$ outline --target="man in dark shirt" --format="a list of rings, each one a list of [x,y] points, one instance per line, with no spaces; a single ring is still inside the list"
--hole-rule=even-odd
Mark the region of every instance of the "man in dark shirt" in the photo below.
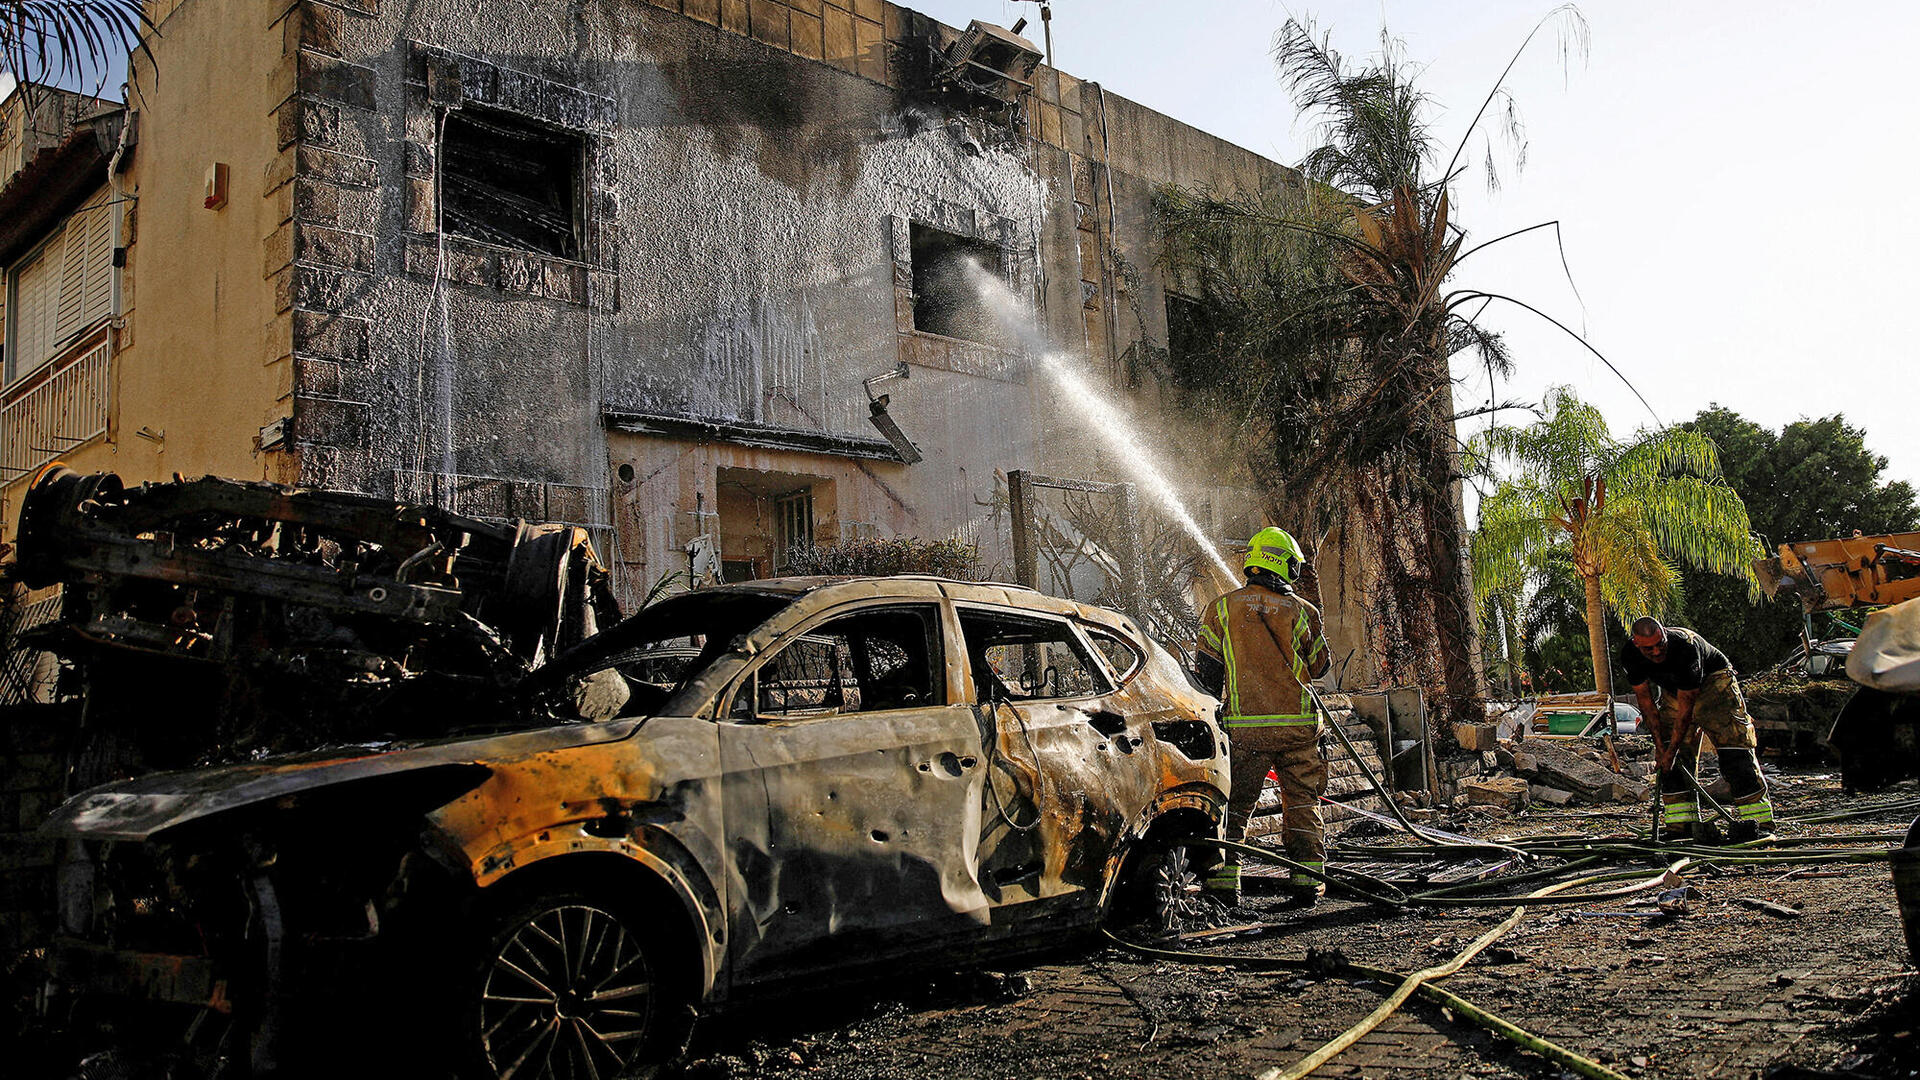
[[[1692,779],[1699,753],[1698,736],[1702,733],[1714,743],[1723,776],[1728,780],[1736,822],[1728,836],[1738,843],[1773,833],[1773,811],[1757,760],[1757,737],[1730,663],[1721,651],[1692,630],[1665,627],[1650,615],[1633,622],[1630,640],[1618,657],[1638,700],[1643,723],[1654,729],[1662,749],[1660,779],[1663,796],[1662,838],[1673,840],[1689,838],[1701,817]]]

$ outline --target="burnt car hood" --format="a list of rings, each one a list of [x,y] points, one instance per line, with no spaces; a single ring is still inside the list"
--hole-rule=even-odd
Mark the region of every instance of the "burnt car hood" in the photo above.
[[[482,782],[492,771],[490,764],[553,750],[619,740],[628,736],[644,721],[625,719],[607,723],[567,725],[505,735],[393,747],[352,746],[265,759],[257,762],[153,774],[98,786],[69,798],[41,825],[41,835],[86,839],[144,841],[170,829],[249,806],[337,786],[395,778],[444,790],[448,799]]]

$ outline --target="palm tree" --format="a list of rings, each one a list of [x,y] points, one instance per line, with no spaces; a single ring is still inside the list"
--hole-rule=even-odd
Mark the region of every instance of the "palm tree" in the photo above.
[[[1457,487],[1460,471],[1454,409],[1450,358],[1470,347],[1492,375],[1506,374],[1511,362],[1502,339],[1477,321],[1489,304],[1511,298],[1448,284],[1472,252],[1529,230],[1470,246],[1450,211],[1449,190],[1462,174],[1461,153],[1490,110],[1516,140],[1519,134],[1501,74],[1444,169],[1427,118],[1432,103],[1415,85],[1417,70],[1383,30],[1379,55],[1352,67],[1309,22],[1290,19],[1276,37],[1272,55],[1300,112],[1323,120],[1322,145],[1304,158],[1300,188],[1245,197],[1165,188],[1156,199],[1166,261],[1175,279],[1196,290],[1215,343],[1169,373],[1193,398],[1231,416],[1278,508],[1291,508],[1298,530],[1311,535],[1338,521],[1367,579],[1368,637],[1382,682],[1417,682],[1438,696],[1438,711],[1454,720],[1475,718],[1485,689],[1473,663],[1478,644]],[[1576,49],[1584,44],[1584,23],[1572,8],[1560,8],[1543,20],[1514,55],[1515,62],[1541,28],[1556,23]]]
[[[1699,432],[1677,427],[1640,432],[1628,439],[1615,438],[1599,411],[1562,386],[1549,392],[1545,419],[1525,427],[1496,425],[1471,440],[1468,459],[1486,476],[1501,463],[1514,469],[1480,505],[1480,524],[1470,543],[1476,586],[1495,589],[1509,584],[1518,567],[1544,574],[1557,552],[1569,558],[1584,590],[1586,626],[1596,689],[1609,690],[1605,618],[1609,610],[1624,623],[1639,615],[1666,611],[1676,594],[1679,563],[1753,582],[1749,561],[1763,553],[1751,533],[1745,506],[1722,474],[1715,444]]]
[[[115,49],[129,49],[139,45],[142,27],[151,28],[143,12],[142,0],[0,0],[0,74],[12,75],[26,93],[40,83],[84,79],[90,71],[100,70]]]

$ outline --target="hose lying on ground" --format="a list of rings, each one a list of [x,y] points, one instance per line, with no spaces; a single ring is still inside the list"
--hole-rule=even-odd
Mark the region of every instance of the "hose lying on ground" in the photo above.
[[[1352,1045],[1398,1009],[1416,991],[1440,1001],[1478,1023],[1593,1080],[1625,1080],[1623,1075],[1531,1033],[1428,983],[1454,973],[1486,947],[1517,924],[1526,912],[1525,906],[1519,906],[1504,922],[1480,938],[1446,964],[1405,975],[1348,962],[1345,969],[1384,981],[1401,980],[1399,988],[1367,1018],[1289,1070],[1269,1070],[1260,1080],[1297,1080]],[[1642,879],[1634,885],[1600,894],[1562,895],[1579,886],[1620,879],[1620,873],[1591,875],[1549,885],[1521,898],[1487,898],[1490,902],[1539,903],[1557,899],[1577,902],[1630,895],[1670,884],[1689,862],[1684,858],[1650,879],[1640,870],[1631,875]],[[1251,970],[1295,970],[1309,968],[1309,960],[1296,958],[1246,957],[1230,954],[1159,948],[1131,943],[1106,931],[1108,939],[1126,949],[1157,959],[1188,963],[1227,964]]]
[[[1523,907],[1516,909],[1506,920],[1477,939],[1445,964],[1424,969],[1405,977],[1396,990],[1365,1018],[1303,1060],[1285,1069],[1270,1069],[1260,1074],[1257,1080],[1298,1080],[1342,1052],[1383,1022],[1429,979],[1438,979],[1455,973],[1483,949],[1518,924],[1527,909]]]
[[[1299,1080],[1358,1041],[1394,1013],[1416,991],[1432,996],[1441,995],[1466,1016],[1593,1080],[1627,1080],[1624,1076],[1600,1064],[1532,1034],[1429,983],[1455,973],[1482,950],[1517,925],[1528,910],[1524,906],[1516,908],[1507,919],[1468,946],[1447,963],[1407,975],[1393,994],[1367,1017],[1295,1065],[1284,1070],[1273,1069],[1261,1074],[1258,1080]],[[1552,884],[1535,891],[1525,899],[1537,901],[1572,888],[1593,877]],[[1684,865],[1684,860],[1669,867],[1666,872],[1626,891],[1642,891],[1671,881]],[[1368,974],[1391,981],[1394,973],[1366,968]],[[1364,970],[1360,965],[1348,965],[1356,970]]]
[[[1308,683],[1305,688],[1314,704],[1317,716],[1333,731],[1346,753],[1362,774],[1373,791],[1381,800],[1401,826],[1416,838],[1439,847],[1459,846],[1490,847],[1508,851],[1514,856],[1523,860],[1529,858],[1525,852],[1504,844],[1475,842],[1464,845],[1452,838],[1430,835],[1408,820],[1399,806],[1357,752],[1340,724],[1334,721],[1316,689]]]

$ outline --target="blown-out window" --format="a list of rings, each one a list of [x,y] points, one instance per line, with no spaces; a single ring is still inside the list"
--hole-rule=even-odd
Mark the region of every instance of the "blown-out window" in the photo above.
[[[797,720],[852,713],[943,705],[945,698],[938,609],[928,604],[862,610],[830,621],[787,644],[737,692],[732,715],[737,719]]]
[[[447,115],[441,152],[443,228],[448,234],[567,259],[579,259],[581,251],[581,177],[584,149],[582,135],[495,110],[464,108]]]
[[[913,292],[913,328],[918,331],[993,345],[1000,344],[1005,332],[981,290],[983,281],[1000,273],[1000,248],[995,244],[950,233],[916,222],[909,225]]]

